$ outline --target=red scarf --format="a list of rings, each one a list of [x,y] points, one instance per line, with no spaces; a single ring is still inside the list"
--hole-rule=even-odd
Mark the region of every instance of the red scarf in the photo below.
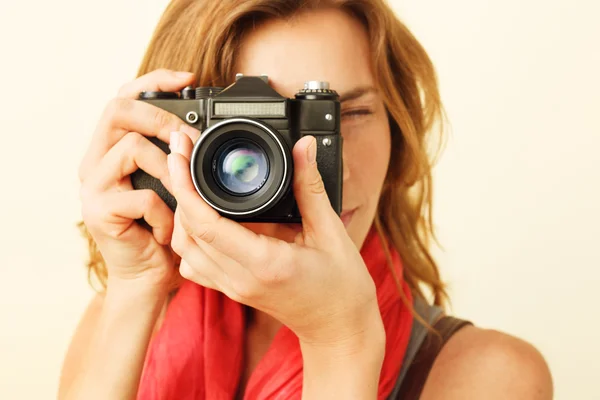
[[[181,287],[170,303],[162,326],[150,345],[138,393],[138,399],[147,400],[217,400],[234,398],[243,368],[244,344],[244,307],[220,293],[187,281]],[[378,300],[386,332],[386,353],[380,378],[378,398],[385,399],[391,392],[398,376],[409,339],[412,325],[412,315],[401,299],[395,282],[387,264],[383,247],[378,235],[372,229],[361,250],[362,257],[376,285]],[[297,337],[287,327],[282,327],[276,335],[270,347],[250,377],[246,389],[244,399],[300,399],[302,388],[302,357]],[[393,264],[406,299],[412,303],[412,297],[408,286],[402,279],[402,265],[397,252],[391,251]]]

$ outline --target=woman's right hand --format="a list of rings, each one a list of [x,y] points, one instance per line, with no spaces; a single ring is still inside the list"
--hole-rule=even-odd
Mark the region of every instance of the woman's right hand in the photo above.
[[[148,140],[147,136],[153,136],[168,144],[171,131],[183,130],[194,142],[198,137],[199,132],[186,124],[176,116],[150,104],[136,100],[141,91],[178,91],[195,82],[192,73],[164,70],[155,70],[123,86],[116,98],[109,102],[98,124],[89,148],[81,163],[79,171],[83,219],[88,230],[95,241],[106,263],[109,282],[140,282],[144,285],[153,285],[163,289],[168,285],[176,272],[174,264],[177,257],[169,247],[173,229],[173,213],[157,194],[150,189],[134,190],[129,175],[139,168],[160,181],[170,191],[171,187],[167,165],[167,155],[160,149]],[[134,220],[143,217],[152,229],[148,230]]]

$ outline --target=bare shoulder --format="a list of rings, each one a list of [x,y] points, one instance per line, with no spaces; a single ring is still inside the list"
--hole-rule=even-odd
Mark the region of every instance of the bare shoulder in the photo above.
[[[497,399],[553,399],[553,387],[551,375],[547,364],[543,357],[535,347],[525,341],[501,332],[469,326],[457,332],[446,344],[436,359],[422,393],[422,399],[457,399],[474,398]]]

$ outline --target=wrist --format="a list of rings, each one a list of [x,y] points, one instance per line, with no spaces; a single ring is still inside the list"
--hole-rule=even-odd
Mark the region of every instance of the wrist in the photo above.
[[[116,320],[133,318],[135,319],[140,318],[144,320],[153,321],[158,317],[167,300],[170,286],[166,285],[156,285],[143,282],[127,280],[109,279],[108,278],[104,303],[104,314],[109,319],[117,318]]]
[[[313,331],[310,335],[304,335],[298,337],[303,350],[310,351],[331,353],[343,357],[359,353],[367,349],[384,352],[386,336],[381,314],[376,300],[360,313],[355,313],[352,319],[346,321],[343,325],[338,323],[324,324],[330,326],[321,326],[318,333]]]
[[[325,344],[300,342],[304,365],[303,386],[303,397],[308,399],[319,398],[377,399],[380,375],[384,357],[386,339],[385,332],[379,316],[379,323],[375,322],[361,332],[334,343]]]
[[[103,317],[108,321],[123,323],[127,324],[136,320],[145,321],[150,324],[153,325],[165,304],[168,296],[168,286],[164,285],[154,285],[144,284],[127,280],[123,281],[114,279],[113,281],[107,280],[106,292],[103,309]]]
[[[302,395],[303,399],[324,398],[365,399],[377,399],[380,376],[383,362],[384,350],[384,345],[369,342],[369,346],[360,351],[346,353],[337,348],[325,349],[318,351],[314,348],[302,348],[303,364],[303,390]]]
[[[382,362],[385,355],[386,335],[382,325],[380,326],[373,326],[361,332],[333,343],[320,343],[300,341],[300,347],[304,358],[312,358],[317,360],[322,363],[334,364],[338,364],[342,365],[348,361],[359,360],[370,362],[376,364]]]
[[[106,282],[106,288],[107,294],[110,293],[121,296],[159,297],[166,296],[173,287],[173,279],[170,277],[153,276],[149,275],[132,278],[111,277],[110,274]]]

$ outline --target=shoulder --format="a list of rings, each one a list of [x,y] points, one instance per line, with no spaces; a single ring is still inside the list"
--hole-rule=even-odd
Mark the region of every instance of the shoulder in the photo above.
[[[422,399],[450,399],[481,398],[492,399],[496,398],[531,399],[551,399],[553,395],[553,387],[551,375],[548,366],[543,357],[537,349],[525,341],[498,331],[482,329],[472,326],[467,326],[452,336],[437,356],[422,392]]]

